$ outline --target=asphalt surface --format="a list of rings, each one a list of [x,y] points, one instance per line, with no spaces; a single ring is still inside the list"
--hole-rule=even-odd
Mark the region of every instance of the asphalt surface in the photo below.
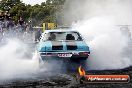
[[[77,78],[78,72],[74,72],[58,73],[51,74],[44,72],[46,73],[40,73],[36,75],[34,73],[34,76],[30,78],[24,79],[17,79],[10,81],[4,83],[0,85],[0,88],[63,88],[61,87],[66,88],[132,88],[132,79],[131,79],[129,83],[107,83],[97,84],[99,83],[94,84],[88,83],[80,84],[77,80]],[[125,74],[130,75],[130,78],[132,78],[132,71],[132,67],[128,67],[130,68],[127,68],[119,70],[107,70],[99,71],[95,70],[86,72],[88,74],[108,74],[106,75],[111,74]]]

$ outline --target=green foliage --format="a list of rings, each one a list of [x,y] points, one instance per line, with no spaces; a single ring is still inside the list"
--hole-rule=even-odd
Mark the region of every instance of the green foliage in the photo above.
[[[6,11],[4,10],[8,11],[14,6],[18,4],[19,2],[20,4],[20,0],[1,0],[0,6],[1,8],[1,10]]]
[[[0,3],[0,10],[5,11],[9,11],[9,12],[14,20],[17,22],[19,19],[19,17],[23,17],[24,20],[27,21],[31,19],[32,19],[32,20],[34,24],[34,25],[38,25],[44,22],[56,22],[56,16],[57,14],[55,13],[58,13],[62,7],[63,3],[64,5],[65,0],[48,0],[45,2],[41,3],[41,5],[35,4],[37,5],[31,6],[32,5],[27,5],[21,2],[21,0],[1,0]]]

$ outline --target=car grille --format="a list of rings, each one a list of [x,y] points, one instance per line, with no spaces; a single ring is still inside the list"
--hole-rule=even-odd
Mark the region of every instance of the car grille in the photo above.
[[[63,50],[63,46],[52,46],[52,50]]]
[[[77,46],[67,45],[67,50],[76,50],[77,48]]]

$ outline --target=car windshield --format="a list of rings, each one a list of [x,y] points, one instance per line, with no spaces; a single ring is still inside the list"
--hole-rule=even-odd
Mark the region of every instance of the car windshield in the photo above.
[[[45,34],[45,39],[43,40],[57,41],[68,41],[72,40],[77,41],[82,41],[82,39],[79,33],[77,32],[52,32]]]

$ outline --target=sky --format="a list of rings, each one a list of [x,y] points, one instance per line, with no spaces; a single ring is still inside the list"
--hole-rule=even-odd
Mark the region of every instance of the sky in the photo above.
[[[40,4],[45,1],[47,0],[20,0],[24,2],[23,3],[34,5],[36,4]]]

